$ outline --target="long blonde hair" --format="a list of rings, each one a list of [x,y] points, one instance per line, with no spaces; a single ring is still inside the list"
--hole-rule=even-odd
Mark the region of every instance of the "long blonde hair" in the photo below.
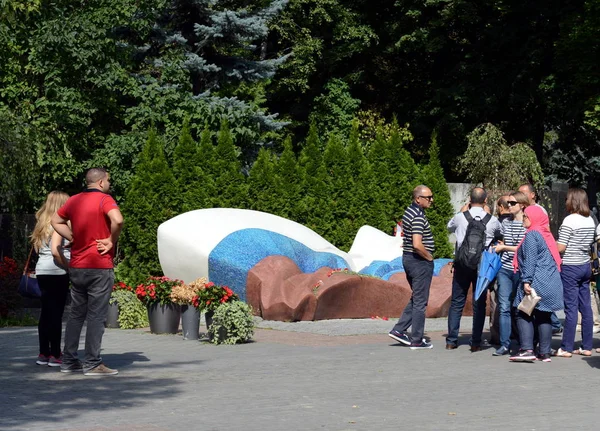
[[[31,237],[31,243],[37,252],[43,245],[48,243],[51,237],[53,230],[51,226],[51,218],[62,205],[66,202],[69,197],[69,194],[59,191],[50,192],[41,208],[36,213],[36,219],[37,221]]]

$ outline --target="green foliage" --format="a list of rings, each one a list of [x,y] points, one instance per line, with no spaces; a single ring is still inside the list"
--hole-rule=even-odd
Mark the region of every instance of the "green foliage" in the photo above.
[[[429,150],[429,160],[427,165],[423,166],[421,171],[422,183],[430,188],[434,196],[434,203],[427,211],[427,218],[431,226],[434,237],[435,245],[434,258],[448,258],[453,255],[453,251],[448,239],[447,223],[452,217],[454,212],[451,202],[449,189],[443,175],[443,171],[439,157],[439,147],[437,143],[437,137],[434,131],[432,135],[431,144]]]
[[[351,215],[347,206],[350,202],[354,187],[354,182],[350,175],[350,165],[347,151],[340,138],[336,135],[331,134],[326,146],[323,161],[323,165],[327,173],[326,181],[329,189],[327,203],[328,208],[326,213],[320,213],[321,218],[328,214],[328,217],[324,219],[332,222],[322,227],[322,235],[335,245],[343,250],[348,251],[355,233],[348,230]]]
[[[122,289],[113,290],[109,303],[111,304],[118,303],[119,312],[119,316],[118,320],[120,329],[134,329],[148,326],[149,324],[146,306],[139,300],[133,291]]]
[[[22,118],[18,118],[7,109],[0,106],[0,166],[2,166],[2,181],[0,181],[0,212],[6,213],[21,214],[30,208],[32,203],[39,197],[37,187],[40,178],[40,174],[36,167],[36,154],[34,148],[34,144],[36,137],[34,132]]]
[[[271,151],[261,148],[257,158],[250,171],[248,181],[248,193],[250,208],[254,210],[270,213],[277,213],[277,208],[275,203],[276,197],[275,163]]]
[[[5,327],[15,327],[30,326],[37,326],[39,322],[35,317],[28,313],[22,315],[14,314],[16,315],[9,315],[5,317],[0,317],[0,328]]]
[[[310,117],[310,121],[314,122],[321,136],[326,136],[330,134],[338,135],[347,131],[351,124],[357,112],[360,105],[360,100],[353,98],[350,93],[348,84],[341,80],[337,79],[332,79],[324,88],[325,92],[319,96],[315,98],[315,105],[314,110]]]
[[[222,304],[214,311],[212,323],[209,329],[209,335],[213,344],[228,344],[230,345],[247,342],[251,338],[254,333],[254,323],[252,309],[248,304],[240,301],[235,301]]]
[[[242,207],[245,203],[246,187],[245,178],[241,172],[241,165],[238,156],[238,150],[234,144],[228,121],[224,119],[221,124],[217,144],[215,148],[213,160],[209,168],[214,179],[214,189],[216,193],[213,197],[212,202],[212,207],[231,208],[237,208]]]
[[[303,174],[301,169],[298,164],[296,157],[293,151],[291,137],[288,137],[283,144],[283,151],[278,160],[275,169],[275,176],[274,180],[275,186],[275,193],[273,197],[277,201],[276,206],[278,210],[277,214],[285,218],[292,219],[296,217],[298,203],[302,195],[302,186]]]
[[[212,176],[207,176],[203,164],[201,149],[194,141],[191,135],[189,124],[190,123],[186,121],[181,132],[179,142],[173,153],[173,172],[177,185],[177,192],[175,196],[177,212],[181,213],[206,207],[209,202],[209,196],[210,188],[207,183],[212,180]],[[209,144],[212,151],[212,143]]]
[[[387,142],[388,171],[389,175],[386,192],[391,199],[393,215],[392,219],[394,222],[400,220],[405,210],[410,204],[412,200],[412,191],[419,183],[419,179],[417,165],[406,148],[406,144],[412,140],[412,136],[407,129],[400,128],[396,120],[394,119],[390,136]]]
[[[177,194],[177,184],[170,168],[165,158],[161,142],[157,136],[156,131],[151,129],[148,135],[148,139],[140,156],[138,164],[124,203],[121,207],[125,221],[123,232],[120,242],[125,256],[124,261],[120,263],[117,269],[120,279],[125,281],[132,285],[136,285],[149,275],[156,276],[161,275],[162,271],[158,259],[156,235],[159,225],[176,215],[174,198]]]
[[[543,183],[543,173],[535,154],[526,144],[518,143],[511,146],[506,142],[503,132],[492,124],[488,123],[477,126],[467,137],[469,145],[459,164],[459,168],[472,183],[480,183],[485,187],[492,198],[516,189],[523,183],[530,183],[537,187]]]
[[[305,225],[316,232],[322,235],[327,231],[327,226],[332,223],[330,215],[328,202],[330,198],[330,187],[326,169],[322,162],[323,156],[319,149],[321,143],[319,138],[317,129],[315,124],[311,122],[310,131],[302,150],[299,159],[300,168],[303,175],[302,187],[303,195],[298,204],[298,210],[297,221]]]

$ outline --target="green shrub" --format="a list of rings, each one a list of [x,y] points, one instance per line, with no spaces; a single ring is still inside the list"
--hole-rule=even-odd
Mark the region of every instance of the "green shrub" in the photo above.
[[[0,327],[26,326],[37,326],[39,321],[35,317],[28,313],[23,314],[25,315],[14,314],[14,313],[6,317],[0,318]]]
[[[221,304],[214,312],[212,324],[209,330],[209,335],[213,344],[234,344],[246,342],[251,338],[254,332],[254,321],[251,307],[246,303],[239,301]]]
[[[429,152],[429,163],[421,168],[422,183],[430,188],[434,196],[434,201],[432,207],[426,210],[427,217],[432,229],[435,243],[434,258],[449,258],[453,256],[453,250],[448,239],[447,223],[452,217],[454,213],[451,201],[450,193],[444,177],[439,155],[439,147],[437,143],[437,136],[434,132]]]
[[[117,303],[119,308],[119,324],[121,329],[133,329],[142,327],[146,327],[149,325],[146,307],[142,303],[137,297],[135,293],[131,291],[123,289],[116,290],[113,290],[109,303],[112,304]]]
[[[120,242],[125,258],[117,268],[117,277],[133,285],[137,285],[149,276],[162,276],[162,271],[158,258],[157,241],[157,230],[160,224],[177,215],[175,208],[175,197],[178,192],[174,175],[166,160],[163,149],[163,144],[156,134],[155,130],[151,129],[135,170],[135,174],[130,184],[125,201],[121,207],[125,221],[122,235]]]

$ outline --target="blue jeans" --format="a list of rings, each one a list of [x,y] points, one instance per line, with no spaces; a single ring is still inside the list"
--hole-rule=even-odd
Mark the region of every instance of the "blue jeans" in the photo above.
[[[504,268],[501,268],[497,276],[497,289],[496,293],[499,310],[499,329],[500,345],[509,348],[511,340],[512,320],[515,308],[512,303],[513,303],[520,278],[520,274]]]
[[[479,300],[475,301],[474,295],[477,278],[477,271],[463,268],[455,266],[452,285],[452,296],[448,319],[448,335],[446,339],[447,344],[458,345],[458,335],[460,327],[460,322],[467,297],[469,289],[472,284],[473,298],[473,319],[472,336],[470,342],[471,346],[481,346],[483,328],[485,320],[486,310],[487,292],[482,293]]]
[[[72,285],[71,292],[71,309],[65,329],[65,342],[63,354],[63,366],[70,366],[77,362],[77,353],[79,346],[80,335],[84,323],[87,319],[87,325],[85,341],[85,358],[82,365],[84,372],[92,370],[102,362],[100,355],[102,338],[104,333],[110,298],[114,281],[114,269],[92,269],[70,268],[70,276]]]
[[[534,350],[534,340],[537,331],[537,336],[539,339],[539,354],[550,354],[551,350],[552,333],[551,318],[551,312],[546,312],[535,309],[530,317],[521,311],[517,311],[517,323],[520,336],[520,350]]]
[[[574,342],[577,323],[577,317],[578,310],[581,314],[582,342],[582,349],[591,351],[593,339],[593,315],[591,307],[591,298],[589,286],[589,281],[591,277],[591,268],[589,263],[582,265],[562,265],[561,278],[563,284],[564,304],[565,317],[563,337],[561,347],[565,351],[572,352],[574,347]]]
[[[402,315],[396,324],[393,329],[399,332],[406,332],[412,325],[411,340],[414,343],[421,343],[424,333],[425,315],[433,273],[434,263],[426,260],[415,253],[407,252],[403,254],[403,265],[406,273],[407,279],[412,291],[411,299],[405,308]]]
[[[552,330],[557,332],[561,330],[563,326],[555,312],[552,312],[551,315],[551,322]]]

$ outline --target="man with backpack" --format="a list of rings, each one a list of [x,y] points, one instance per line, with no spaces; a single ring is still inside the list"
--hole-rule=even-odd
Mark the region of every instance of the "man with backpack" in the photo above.
[[[476,187],[471,190],[469,202],[447,223],[448,230],[456,234],[456,250],[454,264],[451,304],[448,319],[448,334],[446,340],[446,349],[451,350],[457,348],[460,323],[468,292],[471,285],[473,293],[473,319],[472,336],[470,342],[471,352],[481,351],[482,334],[486,313],[486,302],[487,296],[484,292],[476,302],[474,297],[478,265],[483,251],[490,245],[501,226],[497,218],[485,211],[487,194],[483,188]]]

